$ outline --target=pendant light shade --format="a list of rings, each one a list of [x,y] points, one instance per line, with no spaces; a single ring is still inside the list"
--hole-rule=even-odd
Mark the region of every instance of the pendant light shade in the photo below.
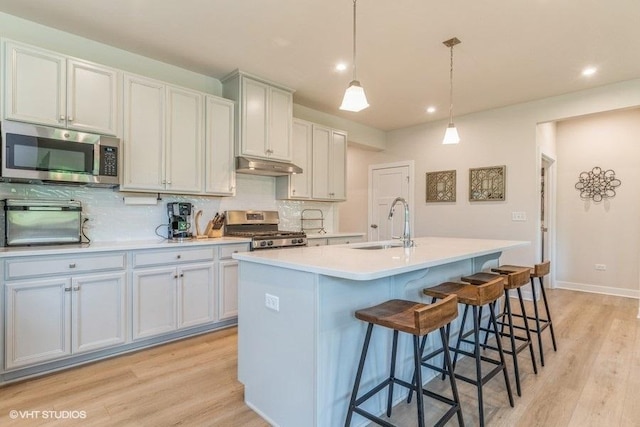
[[[450,96],[449,123],[443,140],[443,144],[457,144],[460,140],[457,129],[453,122],[453,47],[461,42],[458,38],[454,37],[454,38],[447,40],[443,42],[444,45],[450,48]]]
[[[369,106],[363,89],[359,81],[353,79],[345,92],[342,103],[339,109],[348,111],[357,112],[361,111]]]
[[[342,110],[357,112],[369,107],[364,90],[360,84],[356,77],[356,0],[353,0],[353,65],[352,63],[353,71],[353,78],[345,92],[341,106],[339,108]]]

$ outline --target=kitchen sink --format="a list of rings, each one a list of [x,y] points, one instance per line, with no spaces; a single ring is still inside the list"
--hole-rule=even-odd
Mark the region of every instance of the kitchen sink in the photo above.
[[[354,247],[351,249],[368,250],[376,250],[387,249],[392,248],[401,247],[404,245],[401,243],[385,243],[381,244],[370,245],[364,246]]]

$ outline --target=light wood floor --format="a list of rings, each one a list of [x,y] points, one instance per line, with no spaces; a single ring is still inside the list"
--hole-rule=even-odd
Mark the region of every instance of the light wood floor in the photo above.
[[[268,425],[243,403],[243,387],[236,379],[236,330],[232,328],[11,385],[0,388],[0,426],[173,426],[237,426],[248,427]],[[509,407],[501,376],[486,384],[486,424],[493,427],[530,426],[599,426],[640,426],[640,403],[637,398],[640,393],[640,324],[637,300],[559,290],[549,291],[559,350],[553,353],[550,340],[545,330],[545,366],[534,376],[527,354],[520,353],[523,396],[517,397],[514,386],[515,408]],[[74,421],[37,418],[10,420],[10,410],[31,411],[86,411],[86,418]],[[458,380],[466,426],[478,425],[475,388]],[[415,426],[415,405],[400,404],[396,407],[391,421],[404,426]],[[436,414],[432,402],[428,399],[425,410],[428,415]],[[446,383],[434,379],[429,385],[437,390]],[[448,425],[457,426],[455,418]]]

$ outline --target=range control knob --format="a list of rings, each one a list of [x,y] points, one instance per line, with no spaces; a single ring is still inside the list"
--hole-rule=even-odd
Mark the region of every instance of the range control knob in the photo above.
[[[267,242],[265,241],[261,241],[260,244],[261,247],[263,247],[267,245]]]
[[[267,243],[268,246],[273,246],[273,244],[274,244],[272,240],[269,240]]]

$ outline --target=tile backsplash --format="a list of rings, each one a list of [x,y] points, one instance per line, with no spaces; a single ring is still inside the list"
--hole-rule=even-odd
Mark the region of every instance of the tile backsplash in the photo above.
[[[207,223],[217,212],[240,209],[277,210],[280,215],[280,228],[284,230],[301,230],[300,216],[303,209],[320,209],[325,219],[324,226],[327,232],[336,231],[337,208],[335,203],[275,200],[275,178],[260,176],[238,174],[236,181],[237,190],[235,197],[209,197],[162,194],[156,205],[125,205],[123,197],[154,196],[150,194],[120,192],[115,190],[73,186],[0,183],[0,199],[12,198],[21,199],[73,199],[82,202],[84,216],[89,219],[84,226],[85,234],[93,241],[118,241],[149,240],[157,237],[156,232],[165,238],[167,231],[166,203],[176,201],[189,202],[194,204],[194,215],[199,210],[204,211],[199,224],[203,232]],[[191,229],[195,234],[195,223]]]

